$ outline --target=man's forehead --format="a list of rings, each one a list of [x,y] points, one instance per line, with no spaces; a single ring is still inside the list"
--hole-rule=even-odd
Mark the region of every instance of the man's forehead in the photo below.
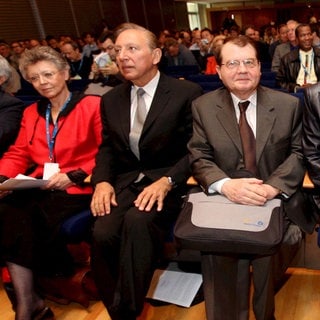
[[[298,29],[298,33],[300,37],[301,36],[307,34],[311,34],[311,28],[307,26],[303,27],[302,27]]]
[[[247,52],[252,51],[252,53],[255,53],[255,49],[250,44],[246,44],[246,45],[242,47],[237,45],[233,43],[228,42],[222,46],[222,50],[221,52],[222,56],[233,56],[238,57],[236,56],[240,53],[238,52],[245,51]]]

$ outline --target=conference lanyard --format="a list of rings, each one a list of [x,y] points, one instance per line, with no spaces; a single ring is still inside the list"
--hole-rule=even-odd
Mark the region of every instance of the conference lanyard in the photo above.
[[[313,66],[314,54],[313,50],[311,54],[308,54],[309,61],[308,64],[303,63],[302,58],[302,56],[300,52],[299,56],[303,70],[304,70],[304,80],[305,84],[307,83],[307,79],[308,75],[310,77]]]
[[[56,137],[58,130],[58,121],[60,113],[64,110],[71,99],[72,95],[72,93],[71,92],[68,98],[63,105],[58,115],[57,120],[54,124],[54,127],[52,133],[52,137],[50,134],[50,120],[51,108],[51,104],[49,103],[46,110],[46,136],[49,152],[49,159],[52,163],[54,157],[53,155],[53,151]]]
[[[82,56],[80,63],[77,69],[76,69],[74,64],[71,64],[71,68],[73,73],[75,73],[75,75],[79,75],[79,73],[83,65],[84,56]]]

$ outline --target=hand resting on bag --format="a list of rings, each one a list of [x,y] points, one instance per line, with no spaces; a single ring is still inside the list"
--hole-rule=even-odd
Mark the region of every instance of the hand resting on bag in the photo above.
[[[266,201],[272,199],[279,194],[279,190],[269,185],[263,183],[263,181],[255,178],[242,178],[238,179],[231,179],[226,181],[223,185],[221,190],[223,194],[231,201],[241,204],[248,205],[264,205]]]

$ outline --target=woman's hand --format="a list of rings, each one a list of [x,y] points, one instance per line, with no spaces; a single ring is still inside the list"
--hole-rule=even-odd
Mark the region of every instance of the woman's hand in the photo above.
[[[66,190],[64,189],[66,189],[72,185],[74,184],[65,173],[57,173],[50,177],[50,178],[48,181],[48,182],[44,188],[45,189]]]

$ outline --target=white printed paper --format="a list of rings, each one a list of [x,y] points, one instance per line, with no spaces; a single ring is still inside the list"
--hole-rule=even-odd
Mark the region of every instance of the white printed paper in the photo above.
[[[184,271],[174,270],[174,271],[166,269],[167,270],[156,269],[153,276],[148,292],[146,297],[153,299],[167,302],[185,307],[190,307],[190,306],[202,283],[202,275],[197,273],[183,272]]]

